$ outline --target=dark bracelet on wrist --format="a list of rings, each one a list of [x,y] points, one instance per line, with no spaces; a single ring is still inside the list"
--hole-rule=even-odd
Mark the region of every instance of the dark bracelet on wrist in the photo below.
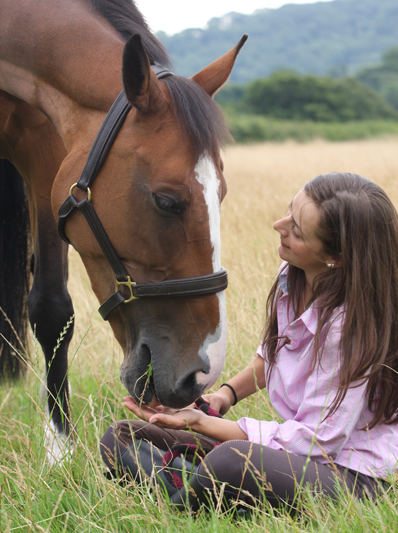
[[[220,387],[220,388],[224,386],[228,387],[232,392],[234,396],[234,403],[231,405],[234,406],[238,403],[238,401],[237,395],[233,387],[227,383],[223,383]]]

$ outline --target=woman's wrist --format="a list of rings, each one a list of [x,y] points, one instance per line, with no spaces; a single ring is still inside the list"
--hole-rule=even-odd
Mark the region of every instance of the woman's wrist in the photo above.
[[[223,387],[228,388],[230,392],[231,395],[232,393],[232,401],[230,401],[230,405],[233,406],[235,406],[238,402],[238,398],[235,389],[228,383],[224,383],[220,386],[220,390]],[[230,397],[231,399],[231,396]]]
[[[225,419],[210,417],[205,415],[205,417],[200,417],[195,425],[194,431],[201,434],[218,441],[223,442],[236,439],[241,440],[247,440],[247,435],[239,426],[237,422]]]

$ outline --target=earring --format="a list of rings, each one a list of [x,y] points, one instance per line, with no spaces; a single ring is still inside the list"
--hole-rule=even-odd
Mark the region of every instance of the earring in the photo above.
[[[336,265],[333,263],[327,263],[327,267],[332,268]]]

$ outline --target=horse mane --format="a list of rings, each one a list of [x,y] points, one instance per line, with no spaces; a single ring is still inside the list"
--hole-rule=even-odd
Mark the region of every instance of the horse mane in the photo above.
[[[178,122],[185,133],[190,139],[197,158],[206,151],[212,153],[229,138],[230,134],[226,125],[221,111],[218,106],[197,83],[190,79],[178,76],[171,76],[163,80],[167,87],[172,100]],[[93,7],[109,22],[126,42],[132,34],[139,33],[151,64],[157,64],[171,69],[171,62],[167,52],[163,45],[151,31],[145,19],[132,0],[89,0]]]

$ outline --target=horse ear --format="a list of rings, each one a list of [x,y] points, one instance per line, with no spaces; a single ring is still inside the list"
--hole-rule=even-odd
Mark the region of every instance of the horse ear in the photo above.
[[[142,44],[141,35],[135,34],[130,37],[125,46],[123,53],[122,72],[124,89],[128,101],[141,112],[148,113],[155,111],[159,105],[159,98],[163,97],[157,77],[153,73],[151,68],[149,59]]]
[[[211,96],[212,96],[222,87],[229,77],[235,62],[236,58],[247,39],[248,35],[244,34],[236,46],[222,57],[212,63],[194,76],[191,78],[197,83]]]

